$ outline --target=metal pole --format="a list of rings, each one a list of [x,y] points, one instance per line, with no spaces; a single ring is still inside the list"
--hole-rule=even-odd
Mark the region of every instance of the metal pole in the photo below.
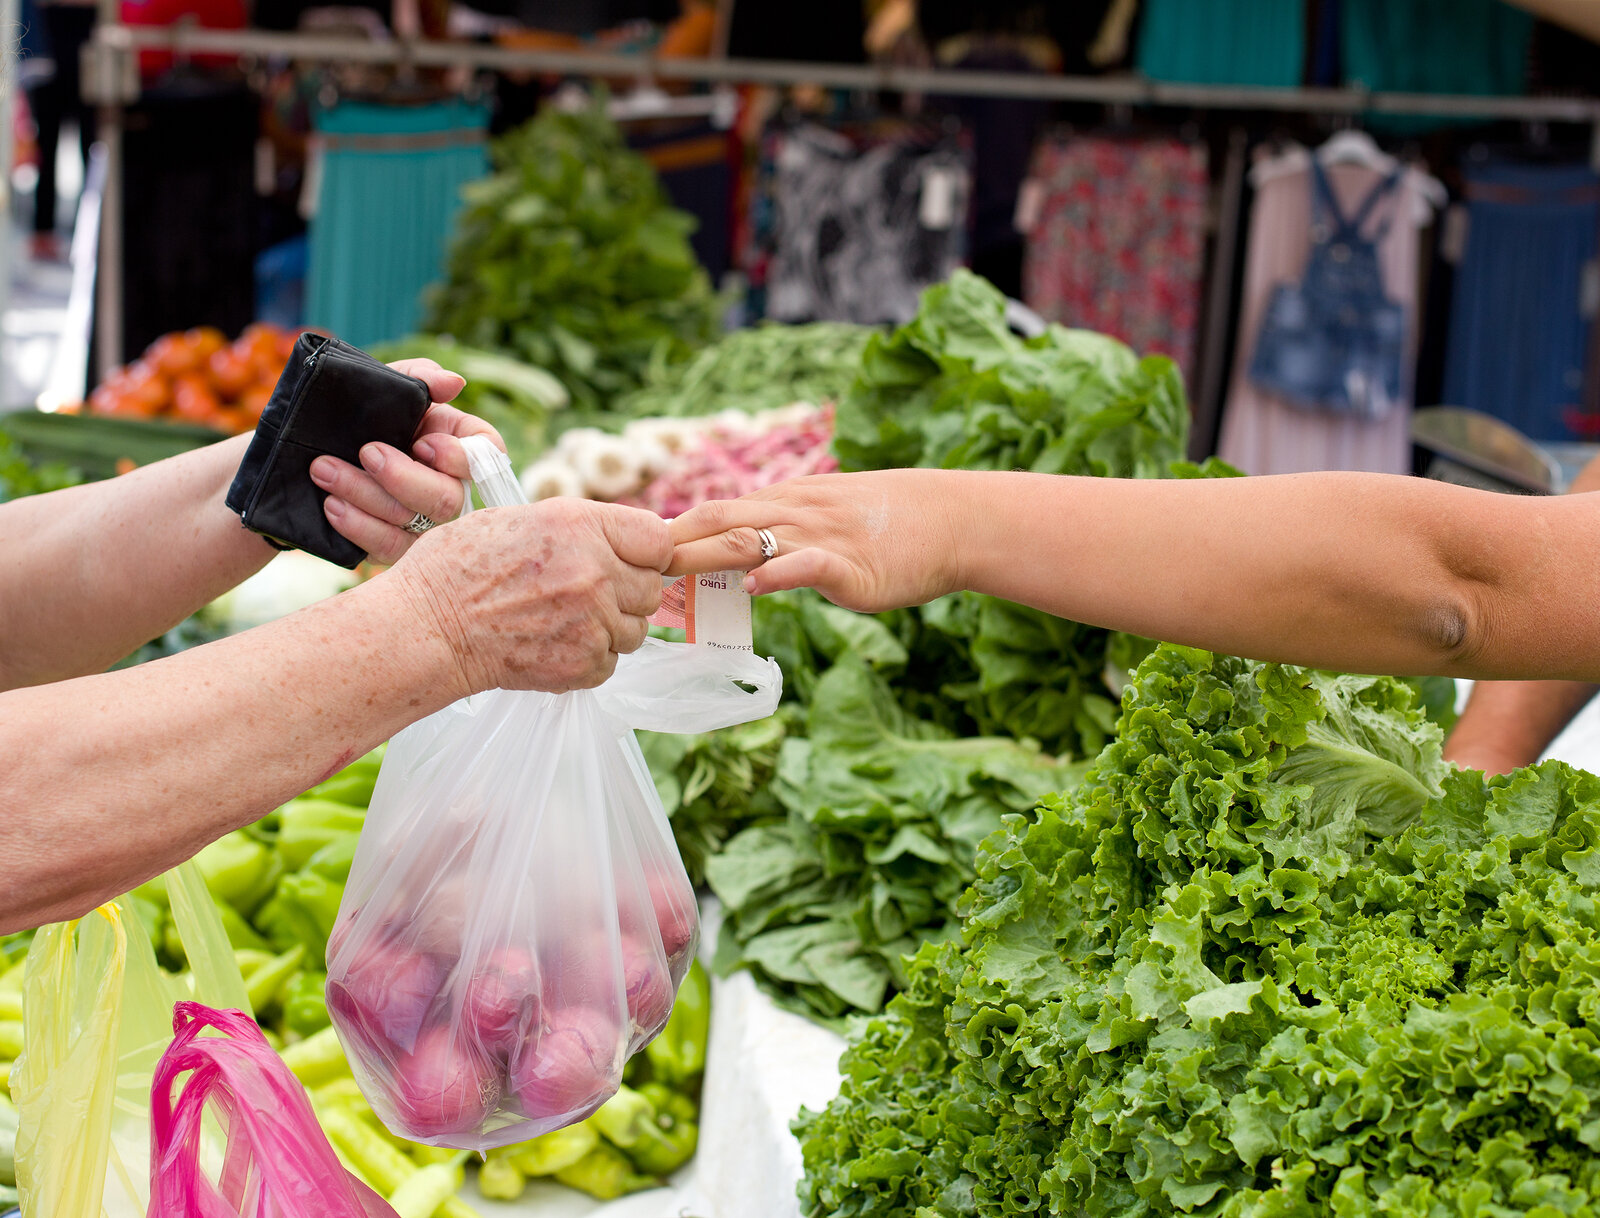
[[[86,56],[94,55],[95,74],[84,73],[86,92],[93,78],[95,95],[87,99],[97,102],[97,141],[104,150],[105,174],[101,206],[101,224],[96,276],[95,349],[96,382],[105,380],[123,361],[123,172],[123,134],[126,73],[138,71],[124,27],[120,25],[118,0],[99,0],[95,41],[86,51]]]
[[[15,236],[13,232],[11,174],[14,152],[14,101],[19,73],[19,54],[17,32],[20,26],[20,0],[0,0],[0,30],[5,30],[3,56],[0,60],[0,206],[6,221],[0,246],[0,330],[10,306],[14,261]],[[0,401],[0,409],[7,409],[20,403]]]
[[[428,40],[377,42],[357,39],[260,31],[227,31],[174,27],[123,27],[134,46],[261,57],[281,56],[306,61],[393,63],[555,73],[567,75],[783,85],[807,83],[836,88],[962,96],[987,96],[1200,108],[1360,114],[1366,112],[1492,117],[1590,124],[1600,121],[1600,102],[1575,98],[1376,93],[1347,88],[1271,88],[1169,84],[1128,77],[1112,78],[912,69],[886,65],[848,65],[748,59],[663,60],[647,55],[512,49]]]

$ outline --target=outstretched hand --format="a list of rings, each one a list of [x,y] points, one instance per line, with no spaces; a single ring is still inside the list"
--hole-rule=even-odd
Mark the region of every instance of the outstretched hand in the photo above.
[[[668,574],[746,569],[746,590],[756,594],[813,586],[834,603],[865,613],[923,603],[962,587],[960,536],[951,474],[943,470],[894,470],[804,477],[774,485],[740,499],[703,503],[670,523],[675,550]],[[770,531],[778,552],[770,560],[763,557],[759,530]]]

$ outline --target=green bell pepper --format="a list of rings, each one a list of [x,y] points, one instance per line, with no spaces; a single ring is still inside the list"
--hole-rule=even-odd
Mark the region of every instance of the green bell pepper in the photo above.
[[[308,969],[300,972],[291,979],[286,989],[283,1010],[285,1024],[290,1030],[303,1036],[308,1036],[330,1026],[331,1022],[325,999],[326,974]]]
[[[266,845],[237,830],[209,844],[196,855],[194,860],[212,894],[247,916],[272,893],[283,865]]]
[[[507,1147],[500,1153],[525,1175],[532,1177],[549,1176],[578,1162],[600,1144],[600,1136],[590,1119],[550,1132],[525,1142]]]
[[[331,800],[363,808],[368,805],[380,770],[383,751],[381,747],[356,761],[305,793],[312,798]]]
[[[360,836],[353,833],[344,835],[319,849],[306,864],[305,870],[313,872],[341,885],[347,882]]]
[[[527,1177],[505,1157],[492,1151],[478,1169],[478,1190],[486,1200],[516,1201],[526,1189]]]
[[[613,1200],[628,1193],[655,1186],[660,1182],[656,1178],[637,1173],[629,1160],[620,1150],[602,1141],[580,1160],[555,1172],[555,1177],[559,1182],[580,1190],[599,1200]]]
[[[264,905],[256,918],[256,924],[274,946],[284,951],[296,944],[303,945],[307,951],[307,964],[324,969],[328,938],[335,924],[344,886],[314,871],[302,870],[282,877],[273,898]]]
[[[682,1166],[693,1155],[697,1140],[697,1127],[691,1122],[680,1121],[670,1113],[661,1113],[642,1092],[624,1085],[591,1118],[602,1134],[625,1153],[633,1164],[651,1175],[664,1176]]]
[[[285,866],[291,870],[302,869],[317,851],[339,838],[359,832],[364,822],[365,808],[331,800],[302,796],[287,803],[280,810],[277,850]]]
[[[277,1004],[277,995],[300,969],[308,951],[303,944],[297,944],[288,951],[259,966],[245,978],[246,990],[254,1010],[259,1013]]]
[[[710,1023],[710,980],[698,959],[692,965],[679,991],[669,1019],[662,1032],[644,1049],[655,1079],[672,1084],[680,1084],[703,1072],[705,1067]]]

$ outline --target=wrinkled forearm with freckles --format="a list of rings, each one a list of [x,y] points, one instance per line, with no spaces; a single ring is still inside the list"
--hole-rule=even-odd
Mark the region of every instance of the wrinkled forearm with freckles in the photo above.
[[[1576,495],[1553,499],[1491,494],[1421,479],[1341,473],[1216,480],[1133,481],[1008,474],[943,474],[961,586],[1013,599],[1071,619],[1234,654],[1360,672],[1600,679],[1600,496]]]
[[[161,634],[265,565],[275,552],[260,537],[245,530],[223,500],[249,437],[237,437],[111,479],[0,505],[0,688],[14,688],[100,671]]]
[[[8,743],[0,790],[0,933],[77,915],[191,856],[210,840],[260,817],[414,721],[466,694],[451,647],[411,604],[402,582],[391,574],[267,626],[135,668],[0,694],[0,734]]]

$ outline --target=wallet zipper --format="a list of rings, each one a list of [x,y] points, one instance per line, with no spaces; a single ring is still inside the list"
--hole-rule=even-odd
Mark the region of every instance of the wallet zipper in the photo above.
[[[296,389],[283,423],[273,443],[271,455],[275,457],[298,411],[299,405],[321,369],[320,360],[334,340],[330,339],[324,347],[310,353],[303,362],[308,371],[304,379]],[[265,479],[261,479],[255,489],[247,509],[248,514],[253,514],[265,484]]]

